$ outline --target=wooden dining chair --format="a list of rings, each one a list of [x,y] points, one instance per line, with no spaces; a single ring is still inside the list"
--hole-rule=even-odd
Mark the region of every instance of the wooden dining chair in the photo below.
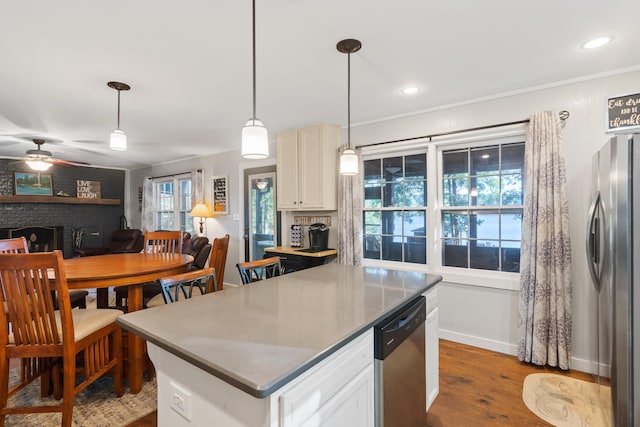
[[[147,304],[147,308],[155,307],[176,302],[182,299],[187,299],[216,291],[217,289],[216,277],[214,268],[210,268],[203,269],[175,275],[159,279],[159,283],[162,290],[161,294],[154,296]]]
[[[148,253],[182,253],[182,231],[150,231],[145,234],[144,245],[144,251]]]
[[[182,253],[183,236],[181,231],[148,231],[144,237],[144,244],[143,251],[147,253]],[[114,289],[116,301],[116,306],[126,311],[127,307],[128,286],[116,286]],[[145,283],[143,290],[143,301],[148,301],[161,292],[160,286],[156,282]]]
[[[77,394],[103,375],[110,373],[114,376],[114,389],[117,396],[123,395],[121,330],[114,322],[122,311],[105,309],[88,309],[72,310],[68,295],[68,288],[62,253],[58,250],[52,252],[25,254],[0,254],[0,278],[2,293],[8,307],[7,313],[0,309],[0,325],[7,330],[11,324],[10,334],[0,333],[0,426],[4,425],[5,415],[29,413],[62,412],[62,426],[71,426],[74,400]],[[9,366],[11,358],[39,358],[51,361],[27,380],[27,384],[40,376],[45,377],[48,372],[58,375],[62,363],[62,404],[54,406],[7,406],[7,398],[26,385],[22,383],[9,390]],[[54,310],[54,290],[59,295],[60,311]],[[76,375],[83,378],[76,385]],[[54,389],[54,395],[59,398],[58,394]]]
[[[279,256],[278,258],[277,256],[255,261],[244,262],[236,264],[242,281],[243,285],[281,275],[282,273],[282,269]]]
[[[228,250],[230,236],[227,234],[223,237],[214,238],[212,251],[209,265],[215,269],[216,279],[218,290],[224,290],[224,277],[225,267]]]

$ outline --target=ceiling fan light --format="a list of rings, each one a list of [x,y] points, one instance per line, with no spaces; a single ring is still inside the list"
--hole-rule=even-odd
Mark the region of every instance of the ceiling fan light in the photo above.
[[[250,119],[246,124],[242,131],[242,157],[248,159],[263,159],[269,157],[268,136],[267,130],[263,125],[261,121],[256,119]]]
[[[352,176],[358,174],[358,157],[353,149],[346,149],[340,157],[339,170],[340,175]]]
[[[127,149],[127,140],[126,135],[121,129],[116,129],[111,133],[110,140],[110,149],[115,150],[122,151]]]
[[[45,171],[49,169],[52,165],[52,164],[43,160],[26,160],[26,164],[32,169],[38,171]]]

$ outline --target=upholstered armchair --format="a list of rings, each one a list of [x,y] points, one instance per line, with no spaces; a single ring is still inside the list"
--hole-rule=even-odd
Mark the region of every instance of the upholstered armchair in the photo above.
[[[99,248],[77,248],[73,250],[77,256],[89,256],[110,254],[119,253],[134,253],[139,252],[143,249],[144,243],[144,237],[140,229],[127,229],[125,230],[115,230],[112,235],[110,243],[107,247]]]

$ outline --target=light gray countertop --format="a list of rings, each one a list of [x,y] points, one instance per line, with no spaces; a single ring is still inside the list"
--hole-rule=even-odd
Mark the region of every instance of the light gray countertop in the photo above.
[[[256,397],[265,397],[325,358],[374,325],[404,304],[427,290],[441,280],[441,276],[423,273],[364,267],[356,267],[332,263],[236,288],[227,287],[222,291],[159,307],[139,311],[120,316],[117,321],[120,326],[236,387]]]

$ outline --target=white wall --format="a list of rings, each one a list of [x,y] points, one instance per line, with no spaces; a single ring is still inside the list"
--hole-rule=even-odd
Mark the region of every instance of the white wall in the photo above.
[[[590,361],[595,350],[591,332],[595,330],[595,320],[591,310],[594,305],[594,294],[586,265],[584,244],[586,228],[586,213],[589,203],[591,157],[609,137],[604,133],[606,97],[639,92],[640,71],[543,88],[418,114],[352,127],[352,140],[359,145],[525,119],[535,112],[545,110],[568,110],[571,114],[563,130],[568,187],[572,242],[573,312],[573,369],[588,371],[592,369]],[[518,295],[513,291],[443,282],[439,292],[441,337],[503,352],[514,354],[517,343]],[[264,163],[248,162],[240,158],[239,150],[210,157],[158,166],[149,169],[132,171],[130,188],[132,212],[131,226],[140,226],[140,220],[137,211],[137,189],[145,175],[153,176],[184,171],[200,167],[204,169],[207,183],[212,175],[228,174],[230,178],[230,212],[242,215],[240,182],[243,168],[260,166]],[[210,238],[227,233],[232,235],[224,282],[239,283],[235,266],[242,254],[242,221],[233,221],[233,215],[207,220],[207,234]],[[210,201],[211,191],[208,183],[205,200]],[[272,147],[272,157],[276,149]]]

